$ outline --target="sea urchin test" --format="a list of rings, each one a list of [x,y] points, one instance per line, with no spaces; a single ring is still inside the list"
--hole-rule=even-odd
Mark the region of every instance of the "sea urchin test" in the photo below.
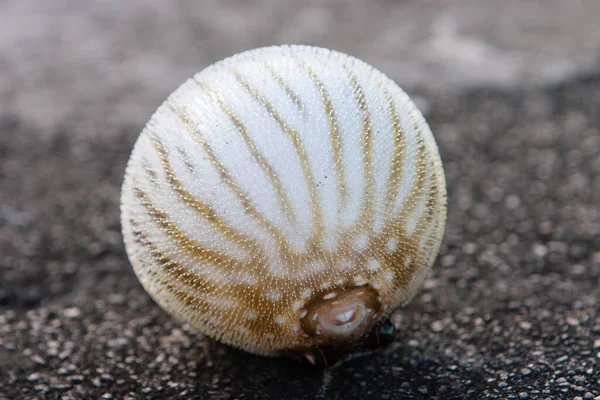
[[[388,317],[399,306],[409,301],[423,284],[439,251],[446,218],[445,179],[436,143],[426,122],[409,97],[390,79],[366,63],[338,52],[308,46],[277,46],[247,51],[209,66],[179,87],[157,110],[140,135],[131,154],[122,189],[122,228],[128,256],[142,285],[162,308],[214,339],[259,355],[302,355],[311,362],[333,363],[341,358],[376,348],[391,341],[395,330]]]

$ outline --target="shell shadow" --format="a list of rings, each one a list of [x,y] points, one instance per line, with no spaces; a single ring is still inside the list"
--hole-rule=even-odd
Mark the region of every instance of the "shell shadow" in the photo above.
[[[308,363],[292,358],[270,358],[257,356],[211,341],[207,349],[208,363],[197,367],[198,382],[197,393],[217,394],[241,398],[337,399],[380,398],[428,398],[438,396],[445,398],[462,398],[461,388],[454,387],[446,378],[435,376],[441,367],[438,356],[432,352],[426,352],[404,345],[407,340],[400,339],[389,347],[364,356],[349,360],[328,369],[316,368]]]

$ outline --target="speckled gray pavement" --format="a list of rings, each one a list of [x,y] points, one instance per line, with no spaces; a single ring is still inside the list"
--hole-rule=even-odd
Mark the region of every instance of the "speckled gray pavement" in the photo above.
[[[440,1],[211,1],[178,3],[145,0],[61,1],[0,0],[0,399],[141,399],[145,398],[262,399],[300,398],[377,399],[429,398],[448,399],[600,399],[600,23],[600,2],[571,0]],[[392,77],[412,95],[425,112],[438,141],[447,176],[449,199],[448,227],[434,273],[417,299],[394,316],[401,337],[386,351],[345,364],[325,375],[292,360],[255,357],[207,340],[162,312],[142,289],[128,263],[121,240],[118,205],[121,180],[131,147],[149,116],[165,97],[189,76],[217,60],[245,49],[277,43],[315,44],[340,50],[364,59]]]

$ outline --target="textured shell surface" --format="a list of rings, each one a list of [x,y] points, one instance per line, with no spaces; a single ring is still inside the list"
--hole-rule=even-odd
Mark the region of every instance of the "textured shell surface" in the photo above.
[[[126,170],[121,203],[123,236],[129,258],[141,283],[160,306],[210,337],[256,354],[275,355],[346,343],[352,347],[400,305],[410,300],[428,275],[440,248],[446,217],[446,190],[442,165],[432,133],[409,97],[390,79],[366,63],[338,52],[307,46],[275,46],[244,52],[212,65],[185,82],[156,111],[137,140]]]

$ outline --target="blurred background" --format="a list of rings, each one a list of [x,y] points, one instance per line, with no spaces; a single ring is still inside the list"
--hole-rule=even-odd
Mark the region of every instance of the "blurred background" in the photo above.
[[[600,398],[600,206],[600,2],[593,0],[477,0],[188,1],[128,0],[79,1],[0,0],[0,398],[160,398],[177,396],[203,398]],[[439,146],[448,179],[449,209],[447,233],[433,274],[420,295],[394,318],[402,336],[389,350],[334,369],[325,385],[321,374],[293,361],[265,359],[244,354],[205,339],[161,311],[139,285],[128,263],[121,240],[118,204],[124,168],[135,139],[154,110],[184,80],[218,60],[255,47],[285,43],[308,44],[331,48],[363,59],[391,77],[413,97],[429,121]]]

